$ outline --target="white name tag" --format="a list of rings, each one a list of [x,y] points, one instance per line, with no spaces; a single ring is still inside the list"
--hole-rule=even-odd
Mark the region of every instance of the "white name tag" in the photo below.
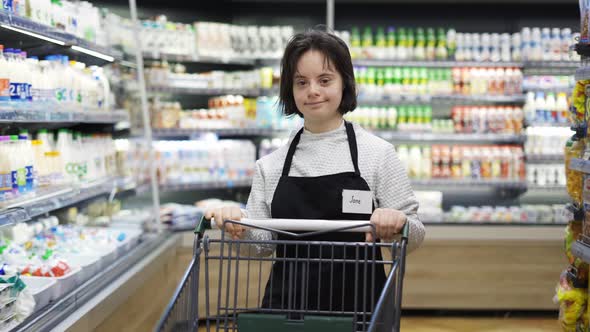
[[[342,213],[372,214],[372,195],[371,191],[349,190],[344,189],[342,195],[343,199],[342,204]]]

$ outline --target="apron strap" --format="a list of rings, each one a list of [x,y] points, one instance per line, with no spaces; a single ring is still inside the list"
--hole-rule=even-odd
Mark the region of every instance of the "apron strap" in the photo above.
[[[287,177],[289,173],[291,166],[293,157],[297,146],[300,140],[300,138],[303,132],[304,129],[303,126],[293,139],[289,148],[285,161],[283,169],[282,176],[283,176]]]
[[[347,135],[350,151],[356,175],[360,175],[360,172],[358,164],[358,150],[355,132],[352,123],[345,121],[345,124]]]
[[[352,124],[344,120],[346,129],[349,146],[350,151],[355,172],[356,175],[360,175],[360,172],[358,164],[358,151],[356,138],[354,129]],[[290,145],[285,161],[283,168],[282,176],[288,176],[291,166],[294,154],[297,146],[300,140],[300,138],[305,128],[301,128],[300,130],[293,139]]]

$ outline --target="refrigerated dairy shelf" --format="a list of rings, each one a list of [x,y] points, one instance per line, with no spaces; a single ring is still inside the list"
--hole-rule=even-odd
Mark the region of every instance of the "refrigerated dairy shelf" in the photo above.
[[[123,53],[117,50],[110,48],[101,46],[56,28],[35,22],[27,18],[16,16],[7,11],[0,11],[0,26],[5,32],[8,30],[20,34],[20,38],[26,38],[26,36],[39,40],[43,40],[55,45],[66,48],[70,48],[80,54],[109,62],[123,59]]]
[[[403,60],[366,59],[357,59],[353,61],[353,65],[358,66],[385,67],[417,67],[440,68],[465,67],[483,67],[487,68],[494,67],[523,67],[523,63],[519,62],[499,62],[483,61],[479,62],[473,61],[425,61]]]
[[[289,130],[274,129],[270,128],[229,128],[207,129],[193,129],[171,128],[165,129],[152,129],[153,137],[157,139],[182,139],[194,137],[210,133],[218,135],[220,137],[257,137],[281,135],[289,133]]]
[[[85,318],[93,308],[106,298],[113,295],[115,291],[126,292],[123,286],[132,287],[129,283],[134,277],[143,272],[148,265],[154,263],[167,250],[174,247],[179,240],[173,233],[164,232],[159,234],[144,234],[139,243],[108,266],[103,267],[100,272],[70,292],[61,299],[51,303],[45,307],[35,312],[11,331],[34,331],[65,330]]]
[[[163,192],[170,192],[185,191],[200,190],[223,189],[242,188],[246,188],[250,187],[252,183],[252,179],[246,179],[244,180],[224,180],[201,182],[173,183],[169,183],[160,185],[160,190]]]
[[[0,210],[0,227],[20,222],[24,222],[41,215],[66,207],[74,205],[89,199],[104,195],[132,190],[137,186],[129,183],[129,180],[120,178],[114,178],[82,184],[78,187],[64,186],[57,188],[44,188],[38,189],[35,196],[23,198],[8,202]]]
[[[148,88],[148,92],[153,93],[179,94],[192,95],[196,95],[211,96],[231,94],[236,95],[250,96],[255,97],[264,94],[264,90],[255,88],[249,89],[211,88],[199,88],[185,87],[163,86],[153,86],[153,85]]]
[[[590,263],[590,245],[578,240],[579,241],[574,242],[571,247],[571,251],[573,255],[579,258],[583,261],[587,263]]]
[[[373,131],[376,135],[388,141],[403,142],[409,142],[440,143],[454,143],[469,144],[492,143],[507,143],[522,144],[526,139],[526,135],[500,134],[472,134],[450,133],[415,133],[381,130],[377,131]]]
[[[106,111],[99,111],[89,108],[88,109],[77,107],[56,106],[55,110],[52,109],[39,103],[4,103],[0,105],[0,123],[14,122],[21,123],[105,123],[105,124],[125,121],[129,121],[129,115],[126,110]]]

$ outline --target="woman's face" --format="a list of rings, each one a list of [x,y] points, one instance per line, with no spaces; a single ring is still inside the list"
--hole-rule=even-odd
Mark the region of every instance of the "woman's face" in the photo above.
[[[299,111],[303,114],[306,121],[310,121],[317,122],[330,120],[342,116],[338,110],[342,99],[343,87],[343,81],[341,75],[321,52],[314,50],[310,50],[303,54],[298,61],[293,82],[293,94],[296,105]]]

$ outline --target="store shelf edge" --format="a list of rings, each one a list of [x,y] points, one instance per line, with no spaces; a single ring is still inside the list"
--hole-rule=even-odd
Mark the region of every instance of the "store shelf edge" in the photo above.
[[[57,190],[46,193],[39,196],[21,200],[13,203],[0,210],[0,227],[6,226],[21,222],[25,222],[44,214],[63,208],[74,205],[89,199],[110,193],[114,190],[120,192],[134,190],[135,186],[129,186],[128,181],[118,178],[114,178],[83,185],[79,188],[72,188],[62,187]]]
[[[5,11],[0,11],[0,23],[11,27],[23,30],[59,41],[65,44],[64,47],[77,46],[112,57],[116,60],[123,60],[123,53],[117,50],[97,45],[91,42],[53,27],[38,23],[27,18],[14,15],[12,13]],[[103,60],[102,58],[88,54],[90,56]]]

